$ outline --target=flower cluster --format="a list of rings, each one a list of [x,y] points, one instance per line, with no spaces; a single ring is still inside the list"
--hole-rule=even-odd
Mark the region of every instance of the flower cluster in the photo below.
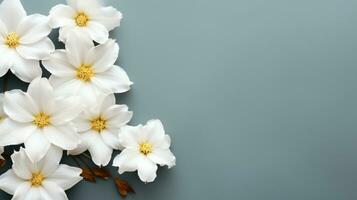
[[[27,91],[15,90],[8,91],[0,95],[0,154],[5,146],[15,145],[25,145],[20,150],[12,154],[11,159],[13,164],[11,169],[0,176],[0,188],[13,196],[13,199],[68,199],[64,191],[81,181],[82,169],[59,163],[65,150],[68,155],[78,155],[88,151],[94,164],[100,167],[109,166],[114,150],[121,150],[120,154],[115,157],[112,165],[119,168],[119,174],[136,171],[143,182],[155,181],[158,165],[173,167],[177,160],[170,150],[171,141],[160,120],[149,120],[146,125],[131,126],[127,125],[133,115],[126,105],[116,105],[115,94],[129,91],[132,84],[126,72],[115,64],[118,58],[119,46],[114,39],[109,39],[109,32],[120,25],[122,14],[113,7],[105,7],[96,0],[67,0],[67,5],[55,5],[47,16],[36,14],[28,16],[19,0],[3,0],[0,6],[0,76],[5,75],[9,70],[21,80],[29,83]],[[48,36],[52,29],[59,28],[59,40],[65,44],[65,49],[56,49]],[[40,63],[51,73],[50,79],[42,78]]]

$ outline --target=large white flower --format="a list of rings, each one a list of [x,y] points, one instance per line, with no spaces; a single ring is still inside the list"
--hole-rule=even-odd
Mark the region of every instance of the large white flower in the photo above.
[[[79,154],[88,149],[95,164],[99,166],[106,166],[110,162],[113,149],[119,149],[120,147],[118,137],[119,129],[130,121],[132,117],[133,113],[129,111],[127,105],[116,105],[115,95],[109,95],[101,97],[95,104],[87,106],[84,110],[74,122],[74,123],[78,130],[81,138],[82,139],[82,143],[79,148],[69,153],[74,154]]]
[[[13,164],[12,168],[0,176],[0,188],[13,196],[12,200],[66,200],[68,199],[64,191],[72,187],[83,179],[80,176],[82,171],[81,169],[62,164],[59,164],[62,156],[62,151],[56,147],[52,147],[44,158],[34,163],[32,163],[22,147],[19,152],[15,152],[11,157]]]
[[[4,111],[8,117],[4,122],[0,124],[0,146],[14,145],[24,143],[26,148],[26,152],[32,161],[36,162],[43,158],[52,144],[66,150],[71,150],[76,148],[80,142],[80,138],[71,123],[72,120],[77,117],[82,110],[80,104],[80,98],[72,97],[67,98],[55,96],[53,89],[46,78],[38,78],[31,82],[26,93],[19,90],[10,91],[5,93],[4,102]]]
[[[60,28],[60,32],[59,39],[64,42],[74,34],[72,33],[78,33],[84,37],[88,37],[95,41],[99,43],[104,43],[108,39],[110,31],[119,26],[122,18],[122,14],[119,11],[112,7],[104,7],[96,0],[67,0],[68,5],[64,5],[60,4],[52,8],[50,12],[50,25],[54,28]]]
[[[146,125],[139,125],[135,127],[127,126],[123,127],[120,132],[119,137],[120,142],[124,149],[113,161],[113,165],[119,167],[119,173],[138,171],[138,175],[143,182],[152,182],[156,179],[157,163],[161,166],[167,165],[170,168],[176,165],[176,158],[169,149],[171,142],[169,135],[166,135],[162,124],[160,120],[149,120]]]
[[[28,82],[32,81],[35,78],[42,75],[42,72],[39,61],[48,56],[55,49],[51,40],[47,37],[51,31],[51,28],[48,24],[48,17],[38,14],[31,15],[27,16],[26,12],[19,0],[4,0],[0,5],[0,76],[3,76],[9,69],[19,78],[23,81]]]
[[[113,40],[109,40],[105,43],[94,47],[93,41],[74,36],[66,42],[66,50],[57,50],[51,55],[49,59],[43,61],[45,68],[52,73],[50,81],[56,90],[57,93],[63,95],[79,95],[84,98],[85,102],[91,101],[94,102],[97,97],[104,94],[121,93],[128,91],[132,83],[126,73],[121,67],[114,65],[115,62],[118,56],[119,48],[118,44]]]

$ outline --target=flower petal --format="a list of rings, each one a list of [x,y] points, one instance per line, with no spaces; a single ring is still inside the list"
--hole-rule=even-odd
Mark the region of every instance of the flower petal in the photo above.
[[[146,157],[142,156],[138,166],[138,173],[139,177],[142,181],[147,183],[148,182],[153,182],[155,179],[157,175],[156,176],[156,172],[158,168],[156,164],[151,161],[151,160]]]
[[[76,14],[75,10],[71,7],[66,5],[61,4],[53,7],[50,11],[50,25],[52,28],[56,28],[64,26],[74,26],[76,25],[74,19],[74,17]]]
[[[60,77],[70,77],[75,78],[75,70],[76,70],[68,61],[67,54],[66,56],[66,51],[62,50],[56,50],[55,52],[51,54],[49,58],[42,61],[42,63],[44,66],[52,75]]]
[[[8,72],[9,68],[5,66],[6,64],[5,65],[1,65],[1,59],[0,62],[0,77],[4,76],[7,72]]]
[[[20,79],[25,82],[30,82],[37,77],[43,76],[42,75],[42,70],[40,66],[40,64],[38,60],[29,60],[24,58],[17,54],[13,54],[15,55],[14,58],[13,65],[11,69],[11,72],[17,76]]]
[[[127,92],[132,84],[132,83],[129,79],[128,75],[126,73],[121,67],[117,66],[113,66],[110,70],[106,71],[105,72],[96,74],[92,79],[92,82],[96,84],[99,87],[106,93],[122,93]]]
[[[49,191],[46,191],[44,187],[43,188],[43,184],[41,187],[33,188],[38,191],[39,197],[41,200],[53,200],[51,196],[48,192]],[[68,200],[67,198],[66,200]]]
[[[0,176],[0,189],[4,191],[9,194],[14,195],[16,191],[19,187],[21,184],[25,182],[26,181],[18,177],[17,176],[14,172],[14,171],[10,169],[11,170],[9,170]]]
[[[81,35],[84,37],[89,38],[90,41],[90,37],[86,30],[79,27],[75,25],[68,25],[59,28],[59,35],[58,40],[65,43],[67,42],[67,39],[76,34]]]
[[[107,126],[110,128],[120,128],[128,123],[131,119],[133,115],[133,112],[129,111],[128,112],[128,107],[125,105],[113,105],[104,112],[103,115],[107,119]]]
[[[42,195],[48,197],[48,199],[43,199],[46,200],[68,200],[67,196],[62,188],[58,186],[58,185],[54,183],[47,180],[43,181],[42,186],[44,190],[43,189]]]
[[[147,139],[152,143],[153,143],[156,148],[160,148],[160,144],[164,141],[165,137],[165,131],[162,123],[160,120],[156,119],[157,120],[152,120],[148,121],[145,127],[145,131],[148,133],[148,137]]]
[[[13,200],[19,199],[32,200],[36,200],[34,199],[41,200],[49,200],[44,198],[41,193],[42,188],[40,187],[32,187],[30,183],[31,182],[26,182],[25,184],[21,185],[21,192],[16,191],[15,195],[13,196]],[[30,188],[28,188],[28,185],[30,185]]]
[[[113,149],[106,145],[100,135],[96,132],[92,131],[88,131],[88,132],[82,134],[82,137],[84,144],[85,142],[91,155],[94,163],[99,166],[106,166],[110,162]]]
[[[119,167],[119,173],[121,174],[125,172],[132,172],[137,170],[138,169],[138,165],[141,160],[141,156],[139,152],[137,151],[132,150],[128,149],[124,149],[121,153],[114,158],[113,162],[113,166]]]
[[[91,49],[88,54],[86,60],[87,63],[91,63],[93,68],[94,68],[94,71],[98,73],[106,71],[113,66],[116,61],[118,57],[119,51],[119,46],[114,40],[110,39],[108,41],[103,44],[97,46]]]
[[[123,14],[116,9],[112,7],[102,7],[97,11],[96,15],[93,16],[92,19],[93,20],[99,23],[104,25],[107,29],[109,31],[110,31],[119,26],[123,16],[121,15]]]
[[[60,98],[56,99],[56,106],[53,110],[51,118],[53,124],[57,125],[61,125],[66,124],[72,121],[73,120],[82,112],[83,108],[81,104],[80,103],[80,97],[75,96],[71,96],[71,97],[64,98]]]
[[[65,190],[68,190],[80,181],[82,180],[82,176],[81,178],[80,175],[82,172],[81,168],[71,167],[70,166],[61,164],[57,169],[51,176],[47,177],[47,181],[56,183],[58,186]]]
[[[43,15],[37,14],[32,14],[34,15],[25,16],[27,17],[23,18],[18,27],[16,33],[18,33],[20,37],[20,40],[21,44],[29,44],[37,42],[44,39],[49,35],[51,31],[51,27],[48,24],[48,17]]]
[[[119,149],[121,147],[118,136],[118,130],[116,129],[104,129],[100,134],[102,137],[102,139],[106,145],[114,149]]]
[[[84,132],[89,130],[90,128],[91,130],[91,122],[89,120],[85,119],[84,120],[82,116],[79,116],[78,118],[74,120],[74,123],[73,123],[76,128],[78,132]]]
[[[122,146],[126,148],[135,149],[137,148],[141,139],[136,136],[141,135],[139,129],[142,129],[142,125],[139,125],[135,127],[131,126],[125,126],[120,129],[119,134],[119,141]]]
[[[55,97],[53,89],[48,80],[49,79],[43,78],[37,78],[31,82],[28,88],[27,92],[38,105],[40,112],[44,112],[47,114],[51,114],[53,111],[55,106],[57,106],[54,99]]]
[[[26,17],[26,12],[20,1],[21,0],[4,0],[0,5],[0,18],[1,20],[5,25],[8,29],[8,31],[16,31],[17,26],[19,25],[22,19]]]
[[[78,94],[83,84],[81,80],[70,78],[72,77],[61,77],[53,76],[54,75],[50,76],[49,80],[51,84],[55,89],[55,94],[61,96],[76,95]]]
[[[15,174],[20,178],[27,180],[31,178],[32,174],[32,172],[34,172],[38,170],[37,166],[30,161],[23,148],[21,148],[20,151],[16,152],[11,155],[11,159],[13,163],[12,169],[13,169]]]
[[[15,145],[24,143],[31,134],[36,131],[37,127],[31,124],[29,125],[22,125],[8,118],[7,118],[1,123],[0,128],[0,145],[2,146]]]
[[[81,36],[77,34],[73,34],[69,39],[68,37],[66,44],[66,48],[68,60],[72,65],[78,68],[79,67],[83,64],[91,64],[89,63],[82,63],[84,62],[88,52],[89,52],[91,48],[94,48],[94,43],[86,37],[81,37]]]
[[[108,94],[110,95],[102,96],[102,99],[99,101],[101,101],[100,105],[101,104],[100,108],[101,112],[103,110],[105,110],[114,105],[115,105],[116,101],[115,95],[113,94]]]
[[[81,138],[81,143],[74,149],[73,150],[69,150],[67,151],[67,155],[78,155],[83,153],[88,150],[88,148],[86,144],[84,143],[82,139]]]
[[[62,149],[59,148],[53,145],[52,144],[46,155],[43,159],[42,158],[39,164],[38,164],[41,169],[39,170],[47,177],[51,175],[56,171],[59,166],[60,160],[61,162],[63,152]]]
[[[170,168],[176,165],[176,159],[172,152],[168,149],[154,149],[154,151],[148,155],[148,158],[155,163],[159,164],[161,166],[167,165]]]
[[[16,49],[17,51],[23,58],[35,60],[41,60],[46,58],[50,56],[51,55],[49,54],[55,50],[55,46],[54,45],[50,39],[46,37],[46,38],[43,39],[35,43],[27,44],[23,44],[17,47]]]
[[[34,118],[32,117],[35,115],[39,112],[39,109],[32,99],[29,95],[19,90],[13,90],[5,93],[4,102],[4,110],[5,112],[10,118],[19,122],[32,122]]]
[[[24,182],[18,187],[17,188],[14,195],[13,196],[12,200],[19,200],[36,199],[33,197],[37,197],[37,200],[39,196],[35,196],[31,190],[31,186],[30,182]]]
[[[25,150],[28,156],[32,162],[37,162],[43,158],[46,154],[51,146],[46,137],[45,137],[40,129],[39,129],[33,133],[32,134],[25,142]]]
[[[0,76],[1,76],[5,75],[12,66],[13,64],[14,59],[18,58],[17,57],[15,54],[17,53],[15,49],[11,49],[7,46],[2,44],[0,44]]]
[[[74,4],[73,0],[71,1],[73,2],[69,1],[68,0],[69,4],[70,5],[75,7],[72,7],[79,11],[92,11],[101,6],[99,2],[97,1],[99,0],[76,0]]]
[[[109,33],[105,26],[104,26],[101,24],[91,21],[89,21],[87,26],[87,30],[89,34],[92,39],[100,44],[101,44],[105,43],[108,39],[109,37]]]
[[[55,126],[50,126],[44,127],[44,128],[43,132],[46,138],[53,144],[65,150],[70,150],[74,149],[79,145],[80,141],[80,139],[78,135],[70,125],[66,125],[62,126],[58,126],[54,127]]]
[[[146,124],[145,129],[149,132],[155,133],[156,134],[160,136],[161,137],[163,137],[165,135],[165,131],[162,123],[159,119],[152,119],[154,120],[149,120]]]
[[[102,95],[103,95],[103,91],[102,91],[97,87],[94,84],[90,83],[85,83],[83,82],[77,94],[81,97],[81,102],[84,103],[82,104],[87,106],[90,105],[94,105],[97,101],[98,98]]]
[[[4,23],[1,21],[1,17],[0,20],[0,39],[3,40],[7,35],[9,31],[8,30]]]

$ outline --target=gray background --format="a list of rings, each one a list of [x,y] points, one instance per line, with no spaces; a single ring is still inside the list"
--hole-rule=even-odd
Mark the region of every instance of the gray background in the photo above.
[[[148,200],[195,200],[199,199],[282,200],[353,200],[357,198],[357,158],[356,154],[357,128],[356,120],[357,114],[356,76],[357,72],[357,25],[357,0],[111,0],[106,2],[124,12],[125,17],[120,29],[111,35],[119,41],[121,49],[119,64],[124,67],[135,84],[132,91],[124,95],[119,95],[119,102],[128,104],[135,114],[132,124],[143,123],[152,118],[161,118],[173,140],[173,150],[177,157],[177,166],[171,170],[161,169],[155,183],[145,185],[139,181],[135,174],[124,175],[138,192],[127,199]],[[82,182],[68,192],[70,199],[120,199],[111,181],[101,181],[97,184]],[[29,13],[39,12],[46,14],[50,8],[65,0],[22,0]],[[18,79],[10,83],[11,88],[25,87]],[[0,199],[11,199],[1,192]]]

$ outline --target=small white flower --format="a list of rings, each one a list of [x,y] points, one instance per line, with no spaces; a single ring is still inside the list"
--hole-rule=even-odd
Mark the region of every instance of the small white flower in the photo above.
[[[4,111],[8,117],[0,125],[0,146],[15,145],[24,143],[27,150],[25,150],[31,161],[36,162],[43,158],[52,144],[66,150],[71,150],[76,148],[80,142],[80,139],[71,123],[72,120],[77,117],[82,110],[80,103],[80,98],[74,97],[63,98],[55,96],[53,89],[46,78],[38,78],[31,82],[26,93],[19,90],[10,91],[5,93],[4,102]]]
[[[157,163],[161,166],[167,165],[170,168],[176,165],[176,158],[169,149],[171,142],[170,137],[166,135],[162,124],[160,120],[149,120],[145,126],[141,125],[135,127],[127,126],[122,128],[119,135],[120,144],[125,148],[113,161],[113,166],[119,167],[119,173],[138,171],[138,175],[143,182],[152,182],[156,179]]]
[[[119,48],[118,44],[113,40],[108,40],[103,44],[96,46],[94,46],[93,42],[84,38],[77,37],[73,37],[66,42],[66,50],[57,50],[51,55],[49,59],[43,61],[43,64],[47,70],[51,72],[50,82],[55,88],[57,93],[61,95],[77,95],[82,96],[85,102],[92,101],[104,94],[121,93],[128,91],[132,83],[126,73],[121,67],[114,65],[115,62],[118,56]]]
[[[0,188],[6,192],[12,195],[14,200],[23,200],[27,199],[32,200],[66,200],[68,199],[64,191],[69,189],[83,179],[80,176],[82,171],[81,169],[62,164],[59,164],[62,156],[62,151],[56,147],[52,147],[44,158],[34,163],[31,162],[23,148],[21,148],[19,152],[15,152],[11,157],[13,164],[12,168],[0,176]]]
[[[72,154],[79,154],[89,149],[89,151],[95,164],[99,166],[106,166],[110,162],[113,150],[114,149],[119,149],[120,147],[118,137],[118,133],[120,128],[125,125],[131,120],[133,113],[129,111],[127,105],[115,105],[115,95],[109,95],[99,99],[96,104],[91,105],[86,108],[78,118],[74,121],[74,125],[77,127],[80,136],[82,140],[82,144],[76,150],[69,152]]]
[[[0,76],[3,76],[9,69],[19,78],[23,81],[28,82],[32,81],[35,78],[42,75],[42,72],[39,61],[48,56],[55,48],[51,40],[47,37],[51,31],[51,28],[48,24],[48,17],[38,14],[31,15],[27,16],[26,12],[19,0],[4,0],[0,5]]]
[[[119,11],[112,7],[104,7],[96,0],[67,0],[68,5],[61,4],[56,6],[51,9],[50,14],[50,25],[54,28],[60,28],[59,40],[64,42],[73,35],[74,32],[78,33],[84,37],[88,37],[95,41],[99,43],[104,43],[108,39],[110,31],[119,26],[122,18],[122,14]]]

